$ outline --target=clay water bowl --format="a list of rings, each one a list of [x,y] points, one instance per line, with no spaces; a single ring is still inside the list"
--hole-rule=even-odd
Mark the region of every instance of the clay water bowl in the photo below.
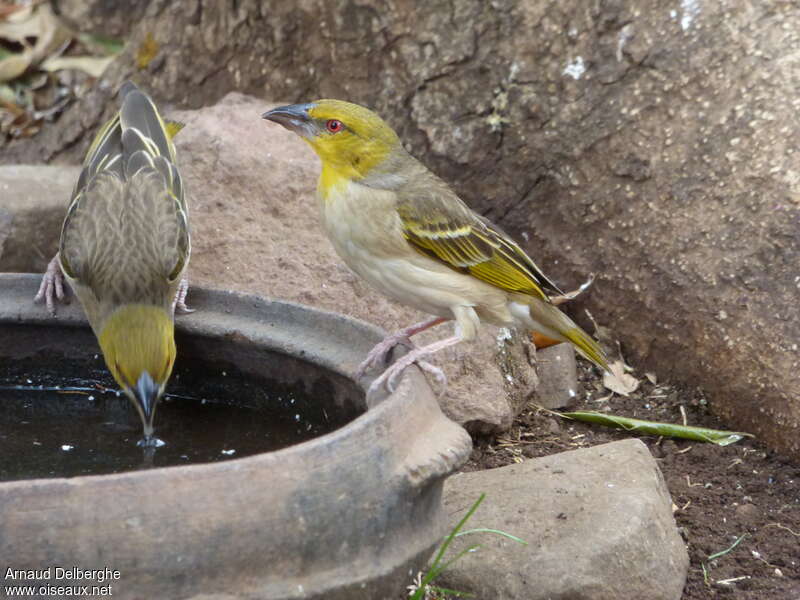
[[[45,466],[32,462],[32,477],[24,477],[29,457],[42,449],[21,444],[7,417],[0,435],[0,490],[0,563],[17,571],[38,570],[16,582],[39,586],[112,585],[114,598],[170,599],[375,599],[399,597],[447,529],[440,501],[443,479],[466,460],[472,445],[465,431],[444,417],[423,375],[409,368],[395,393],[366,401],[364,391],[348,377],[381,334],[376,328],[353,319],[303,306],[233,293],[194,288],[189,296],[196,313],[177,318],[178,360],[175,373],[190,381],[189,390],[222,374],[248,380],[247,392],[225,400],[233,410],[242,403],[251,417],[235,421],[225,443],[235,447],[248,422],[277,417],[276,412],[260,412],[272,400],[253,400],[259,387],[295,396],[309,415],[294,414],[295,404],[282,407],[311,430],[324,420],[332,431],[278,450],[260,452],[248,445],[250,456],[233,455],[220,462],[201,462],[162,467],[158,450],[151,467],[77,477],[58,460]],[[40,278],[34,275],[0,274],[0,366],[7,374],[22,365],[34,385],[46,374],[94,365],[102,371],[97,345],[77,303],[61,307],[55,319],[31,302]],[[134,446],[139,430],[138,416],[122,404],[109,420],[128,426],[94,441],[93,455],[104,455],[104,445]],[[64,424],[87,416],[76,408],[92,401],[86,395],[70,396],[36,413],[37,394],[31,393],[28,404],[34,417],[15,427],[36,426],[35,415],[56,413]],[[119,574],[101,583],[99,576],[69,570],[115,570]],[[184,414],[191,416],[199,403],[184,402]],[[65,438],[63,448],[47,448],[49,452],[75,451]],[[213,445],[211,438],[198,434],[196,445]],[[156,430],[171,444],[169,428],[160,430]],[[117,469],[103,462],[99,471]]]

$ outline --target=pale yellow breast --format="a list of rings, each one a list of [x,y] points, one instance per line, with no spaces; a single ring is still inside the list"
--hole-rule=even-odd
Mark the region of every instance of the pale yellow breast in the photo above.
[[[413,251],[409,247],[402,234],[401,223],[395,208],[396,201],[394,192],[374,189],[349,181],[343,181],[337,185],[330,187],[324,196],[320,193],[320,205],[322,222],[326,232],[339,253],[346,262],[361,254],[360,249],[369,249],[372,254],[378,257],[391,258],[410,255]]]
[[[483,317],[490,315],[491,322],[506,322],[511,319],[506,310],[506,293],[467,274],[460,273],[412,248],[403,235],[401,222],[395,208],[394,192],[374,189],[356,183],[348,182],[331,188],[319,198],[323,226],[337,253],[351,269],[379,291],[399,302],[428,313],[452,319],[452,308],[458,306],[474,306]]]

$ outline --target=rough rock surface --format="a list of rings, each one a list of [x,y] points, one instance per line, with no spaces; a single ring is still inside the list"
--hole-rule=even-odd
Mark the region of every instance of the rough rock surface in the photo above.
[[[232,88],[271,98],[300,101],[322,96],[349,98],[375,107],[395,126],[414,152],[453,184],[469,203],[528,241],[528,249],[564,287],[578,283],[587,272],[598,272],[597,284],[584,301],[600,322],[612,326],[631,359],[662,377],[702,385],[709,393],[712,407],[736,428],[752,431],[774,446],[800,457],[800,369],[798,363],[800,321],[796,318],[800,159],[793,145],[800,131],[797,91],[800,56],[800,10],[796,2],[624,0],[588,4],[580,0],[528,0],[399,2],[247,1],[231,5],[200,0],[149,1],[125,51],[94,92],[39,137],[12,147],[8,156],[29,161],[83,151],[90,140],[83,133],[111,111],[108,100],[123,78],[133,76],[161,99],[189,107],[212,103]],[[160,50],[152,60],[136,62],[150,37]]]
[[[460,559],[443,574],[439,585],[491,600],[641,600],[679,600],[684,586],[689,559],[672,514],[671,500],[660,471],[646,447],[640,440],[626,440],[534,459],[497,469],[454,475],[445,483],[444,502],[455,523],[484,491],[487,497],[464,528],[494,528],[526,540],[527,546],[490,534],[471,534],[457,539],[451,547],[452,556],[468,545],[480,543],[481,549]]]
[[[575,404],[578,389],[576,354],[573,346],[566,343],[561,343],[538,350],[536,354],[537,362],[537,373],[540,379],[540,383],[535,393],[535,402],[540,406],[550,409],[569,407]]]
[[[70,194],[77,178],[80,168],[61,166],[49,167],[13,165],[15,166],[0,166],[0,271],[17,272],[22,271],[43,272],[49,261],[57,251],[59,236]]]
[[[315,190],[319,169],[317,157],[297,136],[259,118],[267,103],[234,93],[212,108],[168,114],[187,124],[176,140],[178,160],[189,195],[193,250],[189,270],[191,284],[250,292],[340,312],[374,323],[389,331],[426,319],[427,315],[394,304],[364,284],[341,263],[319,226]],[[443,367],[450,381],[441,405],[448,415],[474,432],[494,432],[508,429],[539,383],[525,337],[487,326],[474,343],[443,352],[432,361]],[[77,176],[77,169],[56,167],[6,167],[0,170],[0,187],[28,178],[26,185],[19,185],[16,194],[22,200],[39,196],[55,199],[42,209],[48,217],[24,220],[28,229],[18,228],[9,247],[25,249],[31,232],[48,241],[47,251],[37,252],[35,256],[18,251],[8,258],[0,253],[0,270],[41,271],[54,253],[69,194]],[[420,344],[448,335],[450,325],[444,324],[415,338]],[[0,207],[0,237],[3,229]]]

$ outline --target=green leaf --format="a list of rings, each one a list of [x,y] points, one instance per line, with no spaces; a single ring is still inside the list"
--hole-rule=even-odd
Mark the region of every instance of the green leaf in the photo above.
[[[436,586],[429,586],[429,589],[433,592],[438,595],[444,596],[467,597],[475,597],[475,594],[440,587]]]
[[[105,55],[115,55],[121,52],[124,48],[124,44],[122,41],[109,37],[93,34],[83,33],[78,36],[79,41],[90,49],[103,53]]]
[[[559,413],[564,417],[580,421],[594,423],[619,428],[644,434],[695,440],[725,446],[739,441],[745,437],[755,437],[751,434],[743,432],[734,432],[698,427],[680,425],[668,423],[656,422],[587,411]]]

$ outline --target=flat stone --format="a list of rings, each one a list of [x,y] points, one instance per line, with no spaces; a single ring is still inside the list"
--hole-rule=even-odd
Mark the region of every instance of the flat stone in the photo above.
[[[541,349],[536,351],[536,362],[539,384],[535,394],[537,404],[549,409],[553,409],[574,406],[578,388],[576,356],[573,346],[566,343],[561,343]]]
[[[456,539],[448,552],[451,557],[470,544],[481,543],[481,550],[464,556],[443,573],[436,584],[492,600],[680,600],[690,560],[672,515],[671,500],[659,468],[642,441],[632,439],[566,452],[496,469],[454,475],[445,484],[444,503],[454,525],[484,491],[488,496],[464,528],[484,527],[502,530],[528,542],[527,547],[493,534],[471,534]]]
[[[43,272],[47,264],[57,251],[61,228],[71,193],[81,168],[71,166],[13,165],[0,167],[0,272]]]

